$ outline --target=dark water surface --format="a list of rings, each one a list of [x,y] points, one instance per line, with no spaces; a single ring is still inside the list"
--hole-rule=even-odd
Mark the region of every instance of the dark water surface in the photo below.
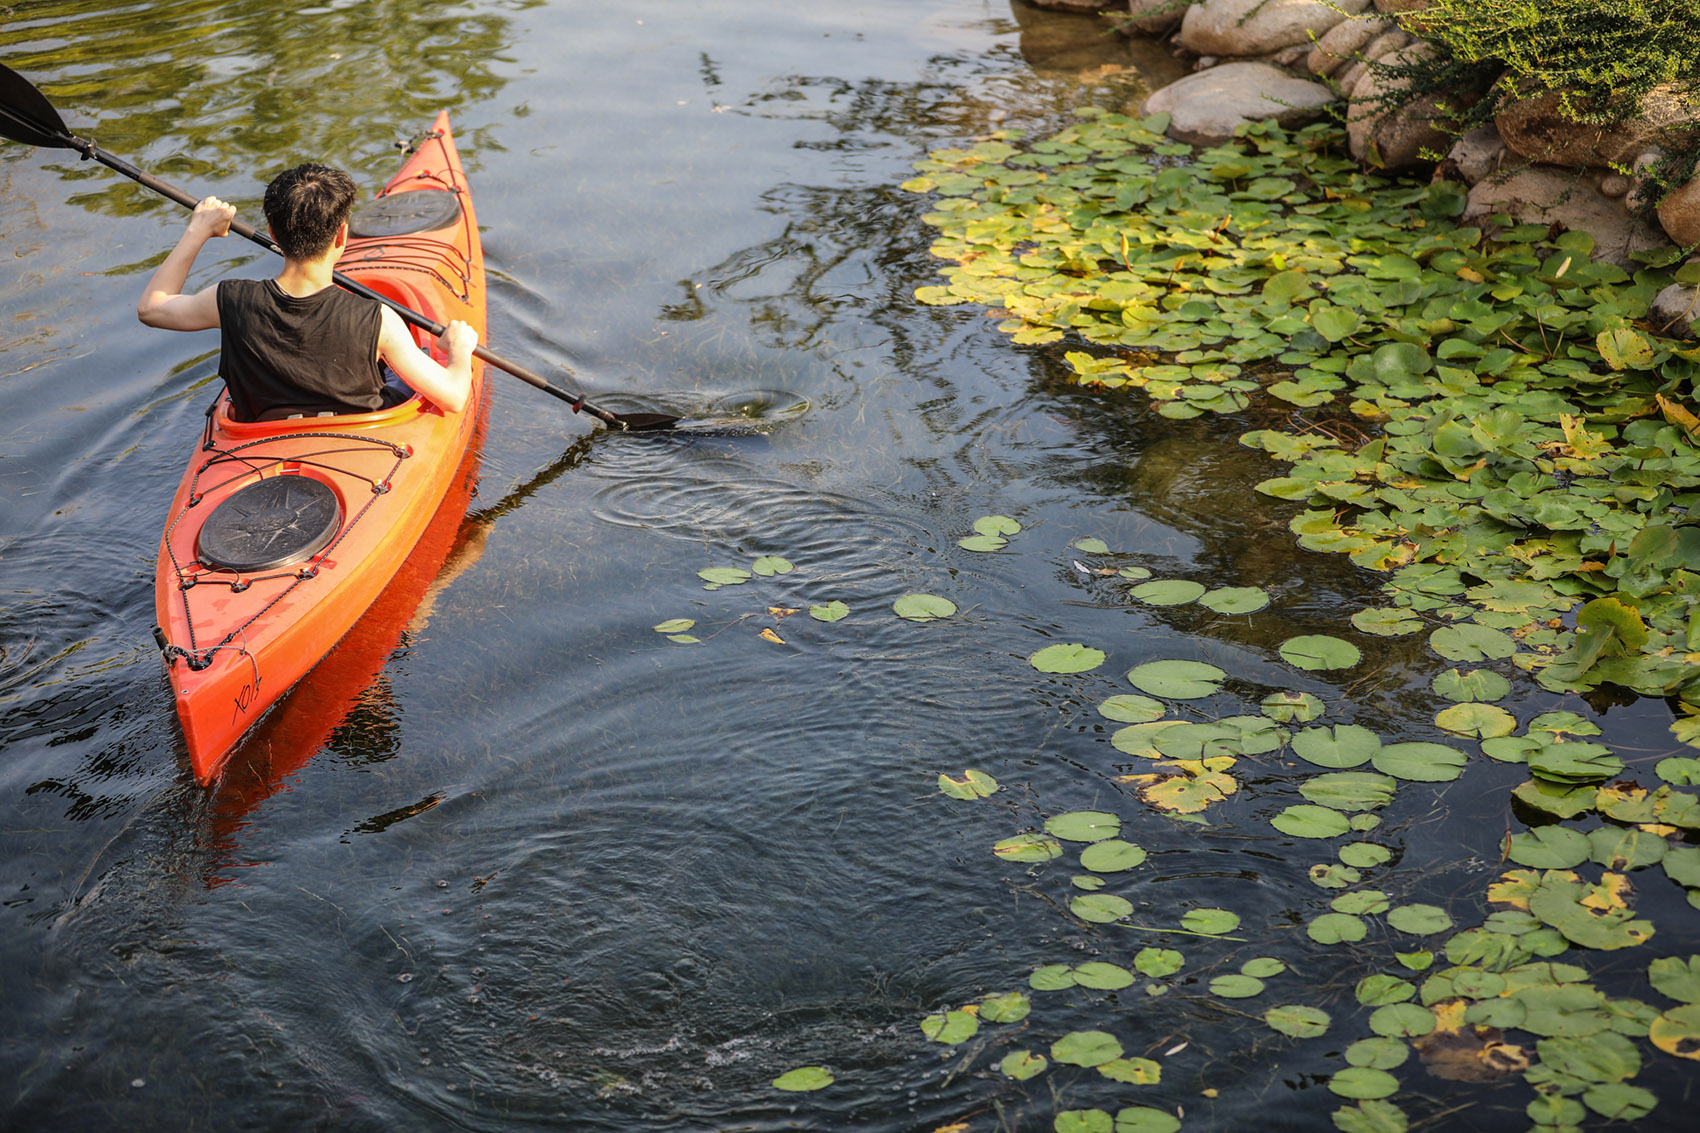
[[[1177,423],[1067,385],[1060,352],[1014,346],[976,309],[918,307],[912,289],[935,281],[925,201],[895,189],[925,150],[1014,124],[1044,130],[1075,105],[1132,98],[1140,65],[1167,79],[1173,61],[1003,1],[508,3],[330,2],[281,17],[264,4],[40,1],[8,10],[0,58],[41,84],[79,133],[192,189],[236,201],[253,221],[266,177],[309,157],[343,164],[374,189],[397,164],[393,145],[450,109],[486,230],[492,346],[622,409],[808,404],[767,433],[649,437],[606,435],[520,384],[494,373],[480,479],[448,566],[417,611],[427,577],[383,607],[283,706],[216,792],[193,785],[152,637],[152,561],[167,503],[213,387],[216,340],[140,328],[134,298],[183,225],[178,208],[64,153],[0,146],[0,749],[0,1127],[24,1129],[841,1129],[1046,1128],[1059,1109],[1140,1103],[1187,1111],[1189,1128],[1324,1128],[1339,1101],[1318,1084],[1362,1029],[1351,984],[1388,963],[1388,940],[1327,952],[1306,941],[1302,924],[1329,900],[1304,874],[1328,849],[1273,834],[1267,818],[1298,798],[1290,765],[1241,767],[1242,791],[1197,827],[1163,818],[1126,793],[1097,703],[1152,657],[1210,659],[1236,677],[1211,710],[1225,716],[1277,688],[1309,689],[1380,731],[1433,739],[1435,659],[1417,642],[1365,639],[1366,665],[1335,682],[1296,672],[1273,649],[1294,632],[1352,633],[1345,615],[1375,601],[1375,578],[1294,546],[1284,507],[1250,493],[1276,466],[1234,442],[1246,422]],[[1478,922],[1518,773],[1484,761],[1456,784],[1402,789],[1382,837],[1402,854],[1380,886]],[[1086,806],[1120,812],[1152,864],[1118,887],[1148,924],[1220,904],[1255,926],[1248,945],[1098,928],[1068,918],[1069,860],[1029,871],[992,857],[993,841]],[[1193,978],[1172,993],[1037,993],[1029,1020],[949,1050],[923,1040],[921,1016],[1020,988],[1038,963],[1127,957],[1152,943],[1185,949]],[[1040,1049],[1075,1027],[1114,1029],[1132,1055],[1168,1051],[1161,1087],[1122,1087],[1066,1066],[1024,1085],[995,1073],[1005,1048]],[[1285,956],[1304,1001],[1336,1011],[1330,1038],[1296,1045],[1202,986],[1253,954]],[[1272,608],[1249,618],[1132,606],[1104,563],[1272,592]],[[1485,1128],[1520,1126],[1528,1089],[1464,1091],[1410,1069],[1411,1110]],[[1670,747],[1661,704],[1613,708],[1609,736],[1636,765]],[[1088,641],[1111,653],[1098,674],[1049,678],[1025,660],[1050,641]],[[706,593],[695,572],[772,554],[797,564],[793,573]],[[958,549],[973,518],[995,511],[1026,525],[999,556]],[[272,267],[234,239],[208,248],[191,282]],[[938,625],[898,620],[889,604],[910,590],[950,596],[963,613]],[[993,801],[948,801],[935,778],[974,766],[1005,782]],[[769,1089],[778,1073],[818,1062],[839,1080],[815,1095]],[[838,599],[853,612],[834,624],[769,612]],[[1515,712],[1591,708],[1522,685]],[[673,645],[650,627],[692,617],[703,645]],[[1675,925],[1687,908],[1662,892],[1643,899]],[[1127,554],[1083,563],[1082,535]]]

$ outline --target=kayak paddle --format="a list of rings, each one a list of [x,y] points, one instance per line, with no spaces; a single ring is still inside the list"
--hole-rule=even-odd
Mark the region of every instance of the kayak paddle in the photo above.
[[[33,146],[73,149],[177,203],[192,210],[200,199],[135,167],[71,133],[56,110],[39,89],[8,67],[0,64],[0,135]],[[649,431],[672,428],[681,418],[657,413],[620,414],[589,404],[583,394],[572,394],[540,375],[479,345],[473,353],[483,361],[567,403],[575,412],[586,411],[612,429],[627,431]],[[345,276],[334,272],[335,282],[348,291],[375,300],[397,313],[404,321],[433,335],[442,335],[445,326]],[[246,223],[233,221],[229,230],[269,250],[282,254],[275,242]]]

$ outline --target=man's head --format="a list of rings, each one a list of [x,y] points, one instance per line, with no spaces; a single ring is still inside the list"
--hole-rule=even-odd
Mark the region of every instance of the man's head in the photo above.
[[[341,225],[349,218],[357,192],[353,179],[342,170],[308,162],[280,174],[268,184],[264,198],[264,211],[273,236],[287,258],[298,260],[314,260],[323,255],[331,246]]]

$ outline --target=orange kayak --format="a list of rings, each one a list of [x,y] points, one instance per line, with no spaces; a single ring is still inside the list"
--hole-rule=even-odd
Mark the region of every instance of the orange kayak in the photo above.
[[[419,541],[455,479],[483,414],[484,365],[474,359],[472,395],[463,413],[447,414],[417,396],[380,412],[247,424],[232,420],[229,396],[220,394],[184,473],[162,536],[156,572],[157,629],[195,777],[203,784],[215,782],[232,747],[337,644],[383,591]],[[485,272],[472,201],[445,113],[375,200],[357,208],[339,272],[441,324],[457,318],[486,333]],[[430,335],[414,331],[421,344],[443,361]]]

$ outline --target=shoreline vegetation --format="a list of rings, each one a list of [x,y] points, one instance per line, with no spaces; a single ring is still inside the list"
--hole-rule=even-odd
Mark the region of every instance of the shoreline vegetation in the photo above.
[[[1195,662],[1154,662],[1127,674],[1141,694],[1105,700],[1130,799],[1191,822],[1236,792],[1235,761],[1290,750],[1307,800],[1270,820],[1280,835],[1339,843],[1310,880],[1337,895],[1305,928],[1315,945],[1352,947],[1371,929],[1397,946],[1354,989],[1370,1030],[1352,1042],[1327,1087],[1343,1100],[1332,1121],[1345,1131],[1402,1131],[1428,1107],[1395,1073],[1413,1058],[1431,1077],[1468,1084],[1522,1078],[1537,1128],[1647,1117],[1660,1099],[1633,1080],[1651,1058],[1700,1059],[1700,956],[1602,957],[1646,946],[1664,920],[1700,910],[1700,757],[1700,740],[1700,351],[1680,299],[1700,283],[1665,204],[1695,189],[1683,73],[1625,62],[1621,110],[1577,122],[1602,103],[1583,73],[1523,57],[1467,59],[1440,24],[1492,43],[1485,17],[1520,18],[1530,5],[1439,0],[1209,0],[1196,4],[1051,0],[1042,6],[1114,12],[1124,31],[1174,36],[1204,66],[1123,113],[1092,107],[1046,138],[1007,129],[921,160],[905,189],[929,197],[944,282],[917,289],[920,303],[983,307],[1016,342],[1057,351],[1079,384],[1114,400],[1140,390],[1158,415],[1181,420],[1216,413],[1251,425],[1240,442],[1289,467],[1257,491],[1294,509],[1289,527],[1303,548],[1343,555],[1382,578],[1383,603],[1350,614],[1356,632],[1429,657],[1440,742],[1379,735],[1312,697],[1275,693],[1238,715],[1200,720],[1197,701],[1218,695],[1229,673]],[[1528,772],[1507,800],[1506,835],[1474,850],[1497,865],[1473,925],[1369,887],[1390,849],[1376,844],[1377,813],[1403,785],[1452,781],[1476,755]],[[1035,866],[1081,852],[1070,912],[1087,923],[1123,924],[1134,906],[1106,888],[1146,861],[1111,812],[1075,812],[993,846],[1001,860]],[[1198,943],[1081,965],[1048,964],[1031,973],[1029,988],[928,1017],[922,1032],[945,1045],[1043,1008],[1043,993],[1069,987],[1167,989]],[[1675,754],[1626,762],[1580,714],[1557,710],[1522,722],[1503,706],[1519,669],[1549,690],[1607,704],[1629,692],[1667,700]],[[1137,1086],[1161,1080],[1158,1061],[1127,1057],[1110,1033],[1084,1029],[1053,1043],[1049,1058]],[[1180,1128],[1177,1114],[1139,1105],[1059,1112],[1057,1133]],[[1283,643],[1281,657],[1301,669],[1351,669],[1362,652],[1344,639],[1319,636]],[[1248,1015],[1297,1040],[1329,1032],[1330,1012],[1290,1002]],[[1197,910],[1173,932],[1260,944],[1261,932],[1230,910]],[[1204,589],[1130,568],[1129,602],[1208,602]],[[1264,957],[1210,983],[1213,996],[1254,1000],[1283,964]],[[1051,647],[1030,659],[1042,673],[1089,672],[1106,656],[1090,642]],[[1689,32],[1656,4],[1589,2],[1626,26],[1639,12],[1672,37]],[[939,788],[968,806],[999,788],[972,768]],[[998,1067],[1018,1081],[1045,1072],[1045,1054],[1020,1049]],[[1470,97],[1440,99],[1426,78],[1476,74]],[[1527,95],[1547,75],[1575,83],[1488,105],[1495,87]],[[1595,987],[1608,965],[1646,1000]],[[1567,212],[1578,200],[1622,218],[1617,227]],[[1440,101],[1453,134],[1409,108]],[[1510,201],[1503,192],[1534,175],[1547,188]],[[1278,99],[1265,97],[1277,80],[1317,87]],[[1577,4],[1546,5],[1554,30]]]

